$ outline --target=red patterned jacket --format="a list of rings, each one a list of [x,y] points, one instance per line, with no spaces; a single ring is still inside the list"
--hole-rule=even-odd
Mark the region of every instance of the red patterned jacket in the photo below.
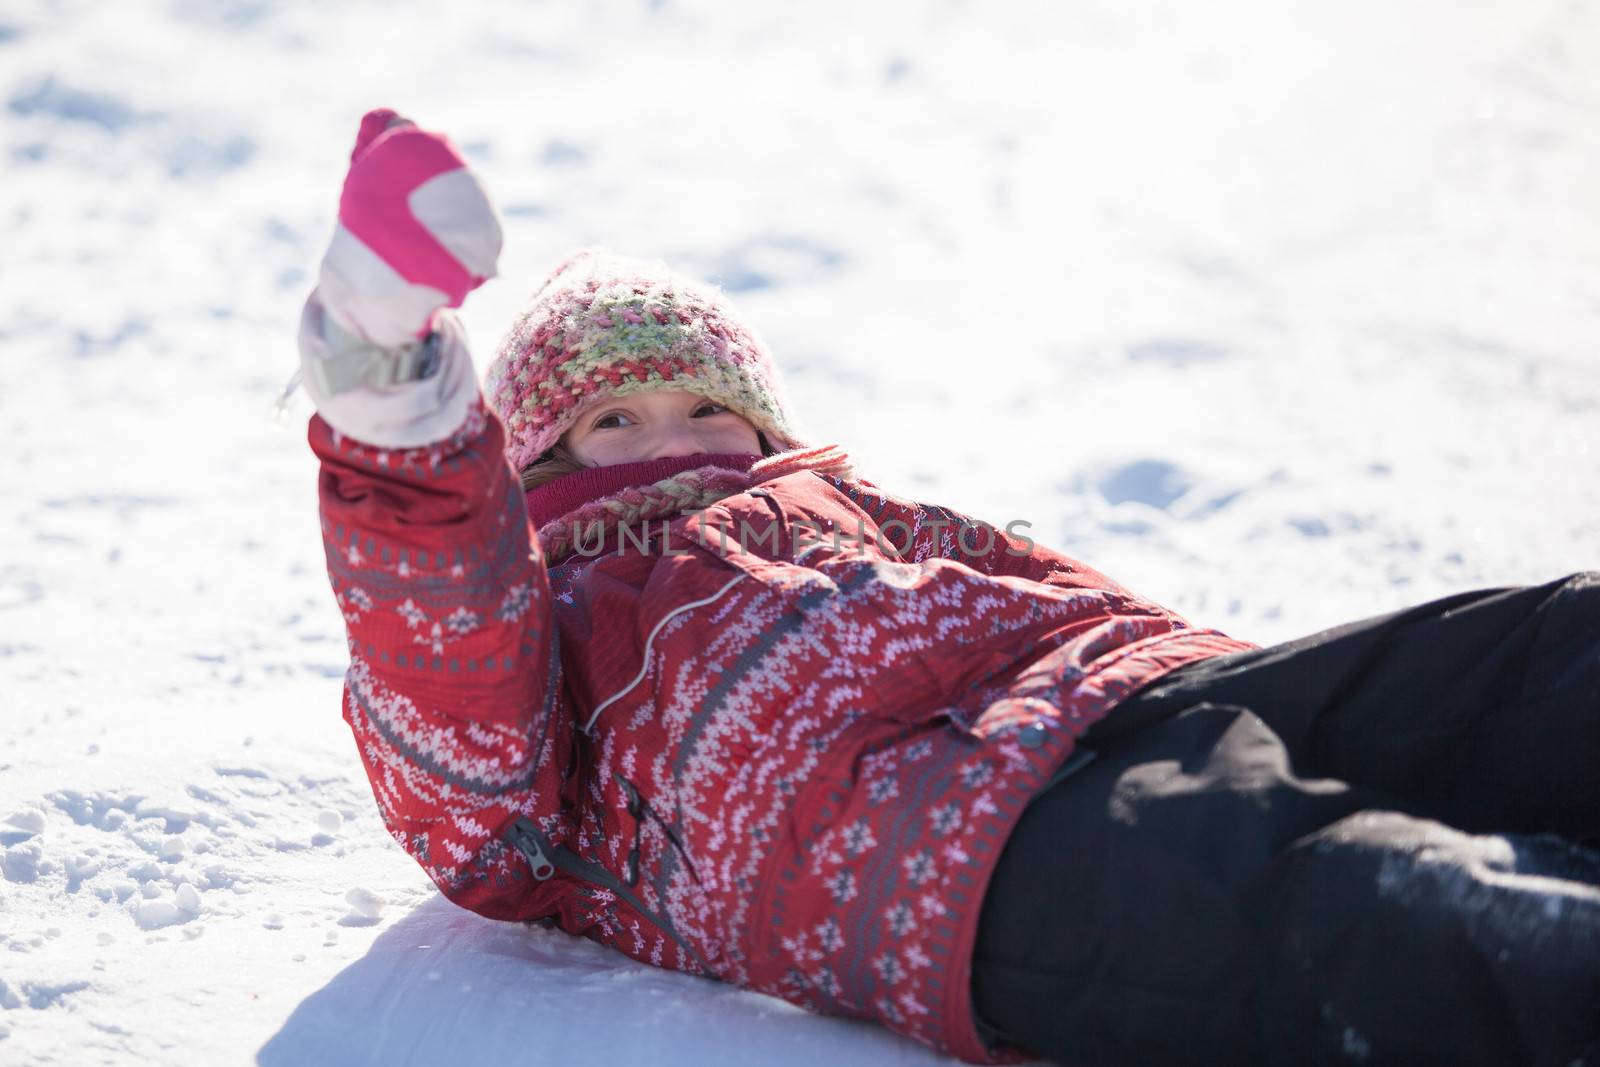
[[[503,426],[478,400],[455,435],[427,448],[386,452],[341,436],[313,415],[308,439],[320,462],[320,508],[331,584],[347,623],[350,657],[343,705],[387,827],[452,901],[495,919],[551,921],[643,961],[748,986],[820,1012],[866,1017],[973,1062],[1008,1062],[1014,1050],[986,1048],[973,1026],[969,971],[982,893],[1020,810],[1072,753],[1075,737],[1132,691],[1185,662],[1257,646],[1201,628],[1061,554],[997,531],[992,543],[949,524],[965,517],[808,470],[780,476],[654,527],[648,552],[625,542],[548,567],[503,448]],[[794,536],[801,521],[870,537],[833,543]]]

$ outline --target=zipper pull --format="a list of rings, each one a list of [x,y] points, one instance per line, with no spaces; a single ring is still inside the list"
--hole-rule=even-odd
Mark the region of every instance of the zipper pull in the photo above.
[[[692,878],[699,884],[703,884],[695,865],[678,835],[668,823],[651,807],[647,805],[644,809],[646,816],[654,820],[661,828],[682,859]]]
[[[549,858],[548,852],[553,850],[548,841],[532,820],[525,816],[517,819],[507,835],[512,844],[528,858],[534,879],[541,881],[549,879],[555,872],[556,868]]]
[[[622,789],[627,797],[627,812],[636,819],[642,815],[644,803],[641,795],[635,786],[618,772],[614,772],[613,777]]]
[[[614,771],[614,777],[624,791],[628,799],[627,811],[635,819],[636,827],[633,849],[628,859],[630,878],[629,885],[635,884],[638,876],[638,855],[642,819],[647,817],[655,821],[683,860],[693,879],[702,884],[697,870],[675,830],[649,805],[631,782]]]
[[[630,887],[637,884],[640,876],[640,865],[642,826],[642,815],[645,809],[643,800],[636,787],[619,773],[614,772],[614,778],[622,788],[627,798],[627,810],[635,822],[635,831],[631,848],[626,861],[624,883]]]

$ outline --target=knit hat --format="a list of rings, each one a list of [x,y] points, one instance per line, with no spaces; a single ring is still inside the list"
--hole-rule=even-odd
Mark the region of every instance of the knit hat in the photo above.
[[[784,403],[777,369],[765,348],[718,290],[672,272],[664,263],[624,257],[595,246],[572,254],[544,281],[502,341],[485,378],[485,394],[506,427],[506,456],[519,472],[542,455],[573,425],[578,408],[590,399],[662,389],[681,389],[704,395],[745,417],[780,452],[806,448]]]

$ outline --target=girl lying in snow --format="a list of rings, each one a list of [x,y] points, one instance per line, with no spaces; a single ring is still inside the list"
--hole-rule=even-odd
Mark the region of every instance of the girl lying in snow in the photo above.
[[[1473,590],[1266,649],[1199,626],[1061,553],[857,478],[840,448],[813,445],[796,426],[769,355],[719,293],[650,264],[589,249],[557,266],[502,342],[481,391],[454,306],[493,273],[502,235],[487,196],[448,141],[382,110],[363,119],[334,237],[302,321],[300,343],[330,580],[349,629],[345,711],[387,827],[451,900],[491,918],[550,922],[640,960],[757,989],[821,1012],[864,1017],[973,1062],[1015,1061],[1024,1051],[1071,1063],[1600,1063],[1600,855],[1584,846],[1600,836],[1600,573],[1577,573],[1537,587]]]

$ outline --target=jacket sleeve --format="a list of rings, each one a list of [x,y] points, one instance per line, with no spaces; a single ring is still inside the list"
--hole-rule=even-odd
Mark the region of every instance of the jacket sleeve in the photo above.
[[[907,562],[920,562],[931,557],[958,561],[985,575],[1014,577],[1064,588],[1092,588],[1129,596],[1128,591],[1105,575],[1037,541],[1026,522],[1017,522],[996,526],[938,504],[923,503],[889,493],[864,478],[853,482],[834,483],[877,524],[881,542]]]
[[[506,919],[537,919],[554,912],[560,878],[535,879],[523,854],[506,842],[507,831],[518,818],[529,817],[554,842],[569,836],[560,796],[572,767],[573,719],[566,699],[548,577],[539,544],[527,521],[521,490],[503,452],[503,426],[485,406],[476,385],[455,429],[433,444],[384,449],[339,432],[320,413],[311,417],[307,438],[319,461],[319,508],[329,579],[346,624],[350,657],[342,704],[386,827],[452,901],[487,916]],[[467,359],[463,340],[455,334],[447,358]]]

